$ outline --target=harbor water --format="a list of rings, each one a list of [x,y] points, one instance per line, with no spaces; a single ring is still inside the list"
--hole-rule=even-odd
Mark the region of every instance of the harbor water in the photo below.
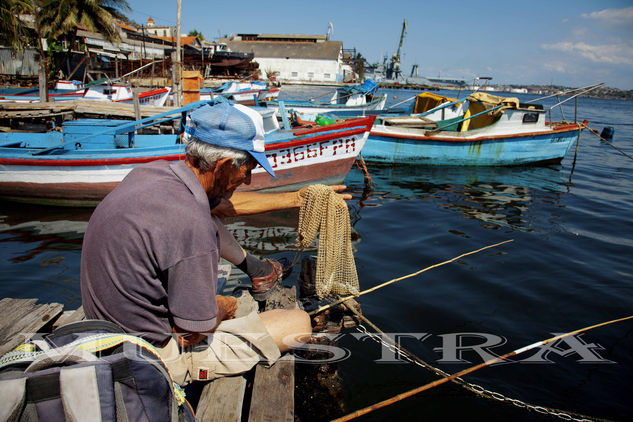
[[[397,334],[404,348],[433,366],[451,374],[552,336],[633,314],[633,162],[588,131],[583,131],[577,148],[574,144],[560,165],[507,168],[428,167],[366,167],[373,186],[360,168],[354,166],[345,182],[354,198],[348,202],[353,230],[354,250],[361,291],[488,245],[512,239],[509,243],[476,253],[360,297],[364,315],[385,333]],[[597,328],[521,354],[502,364],[486,368],[463,377],[498,399],[483,397],[450,382],[367,415],[360,420],[412,419],[451,420],[459,418],[520,421],[561,420],[550,413],[558,411],[611,420],[633,420],[629,386],[633,375],[633,320]],[[60,302],[69,310],[80,306],[79,273],[82,237],[92,210],[29,205],[0,202],[0,297],[37,298],[42,302]],[[379,402],[437,379],[435,373],[406,361],[356,329],[345,329],[338,340],[340,361],[335,364],[340,378],[338,401],[321,413],[298,414],[301,420],[327,420]],[[246,248],[259,256],[295,258],[296,212],[282,212],[226,222]],[[614,127],[613,144],[633,156],[633,101],[579,98],[577,118],[599,132],[606,126]],[[331,88],[283,86],[281,98],[303,98],[325,94]],[[415,95],[414,91],[389,89],[387,107]],[[574,120],[574,100],[564,104],[565,119]],[[287,282],[292,283],[299,274],[299,263]],[[517,94],[522,102],[534,99],[533,95]],[[443,94],[463,97],[466,93],[439,91]],[[562,119],[559,109],[553,109],[552,119]],[[548,98],[542,103],[547,108],[557,101]]]

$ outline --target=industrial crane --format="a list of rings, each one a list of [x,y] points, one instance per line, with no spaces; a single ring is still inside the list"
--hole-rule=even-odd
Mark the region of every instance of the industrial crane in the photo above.
[[[389,66],[387,70],[386,75],[387,79],[398,79],[399,76],[401,76],[400,65],[400,55],[404,38],[406,34],[407,28],[407,23],[406,19],[404,19],[399,43],[397,51],[393,55]]]

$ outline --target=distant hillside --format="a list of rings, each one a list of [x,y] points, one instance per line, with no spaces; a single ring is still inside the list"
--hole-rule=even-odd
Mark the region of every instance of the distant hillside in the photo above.
[[[498,91],[505,92],[524,92],[542,95],[550,95],[562,91],[568,90],[574,88],[561,86],[543,85],[498,85],[490,87]],[[601,87],[582,95],[587,97],[602,98],[616,99],[633,100],[633,90],[622,90],[615,88],[605,87]]]

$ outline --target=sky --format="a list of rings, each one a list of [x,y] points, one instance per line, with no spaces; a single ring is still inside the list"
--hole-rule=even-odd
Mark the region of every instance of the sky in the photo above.
[[[240,0],[236,1],[182,0],[181,33],[196,29],[209,41],[217,40],[219,36],[242,33],[326,34],[330,21],[334,27],[330,39],[343,42],[343,48],[357,50],[371,63],[379,62],[396,52],[405,18],[407,29],[401,52],[401,71],[409,76],[413,64],[418,64],[418,76],[463,78],[470,82],[477,76],[492,76],[491,84],[584,86],[601,82],[610,87],[628,90],[633,89],[633,0],[538,0],[524,1],[470,0],[381,0],[317,0]],[[142,25],[151,16],[158,26],[177,26],[177,0],[128,0],[131,10],[127,16]]]

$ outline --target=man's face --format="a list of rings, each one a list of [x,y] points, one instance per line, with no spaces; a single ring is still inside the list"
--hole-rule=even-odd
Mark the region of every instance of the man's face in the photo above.
[[[237,188],[242,184],[250,185],[251,179],[251,172],[256,167],[257,163],[254,158],[250,157],[249,161],[237,168],[231,164],[226,166],[214,183],[214,193],[210,193],[210,197],[220,197],[225,199],[229,199]],[[216,193],[219,193],[219,195],[212,196]]]

